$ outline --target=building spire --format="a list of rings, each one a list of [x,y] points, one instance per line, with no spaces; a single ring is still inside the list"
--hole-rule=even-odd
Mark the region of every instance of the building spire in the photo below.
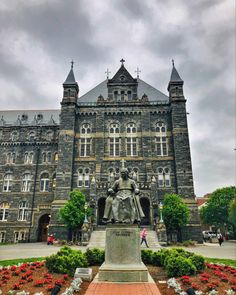
[[[69,73],[64,83],[62,84],[64,85],[73,84],[77,84],[76,80],[75,79],[74,73],[73,70],[74,62],[72,59],[71,64],[71,68]]]
[[[174,60],[173,58],[172,60],[172,66],[173,66],[170,79],[170,82],[183,82],[183,81],[180,76],[178,72],[175,67]]]

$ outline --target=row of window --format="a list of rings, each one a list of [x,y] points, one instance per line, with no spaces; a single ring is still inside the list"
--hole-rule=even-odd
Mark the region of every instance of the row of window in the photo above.
[[[26,239],[26,232],[24,231],[14,231],[14,243],[17,243],[18,241],[22,241]],[[5,243],[6,239],[6,231],[0,231],[0,243]]]
[[[53,152],[42,152],[42,163],[51,163],[53,162],[57,163],[58,159],[58,154],[57,152],[53,154],[51,153]],[[24,157],[24,164],[33,164],[34,158],[34,152],[30,151],[31,152],[25,152]],[[14,152],[8,152],[6,155],[6,164],[15,164],[16,162],[16,153]]]
[[[32,183],[33,183],[33,176],[29,173],[25,173],[22,178],[22,182],[21,189],[22,192],[30,192]],[[3,181],[3,192],[10,192],[12,191],[13,181],[13,177],[12,173],[8,173],[4,176]],[[47,173],[43,173],[40,177],[40,191],[43,192],[48,192],[49,190],[49,174]],[[54,190],[56,186],[56,174],[54,174],[53,177],[52,182],[52,186]]]
[[[13,141],[17,141],[19,139],[20,135],[19,131],[14,130],[14,131],[11,132],[10,136],[10,140]],[[44,138],[45,140],[50,141],[53,139],[54,139],[55,133],[53,131],[49,131],[45,133]],[[34,131],[30,131],[27,136],[27,140],[30,141],[34,141],[36,138],[36,132]],[[3,136],[2,134],[1,138]]]
[[[19,204],[18,211],[17,220],[20,221],[27,221],[29,216],[29,204],[25,201],[21,201]],[[10,205],[8,202],[4,202],[0,204],[0,221],[7,221],[9,215],[9,211]]]
[[[155,146],[156,156],[168,156],[168,149],[167,128],[164,123],[157,123],[156,127]],[[138,156],[138,143],[137,128],[135,123],[129,123],[126,128],[126,156]],[[120,128],[118,123],[111,123],[109,130],[109,155],[115,157],[120,156],[121,147],[121,143]],[[80,151],[80,157],[87,157],[91,156],[92,137],[91,132],[91,128],[90,124],[86,123],[81,126]]]
[[[90,180],[92,176],[90,172],[89,168],[79,168],[78,171],[77,187],[90,187]],[[158,183],[159,187],[168,187],[171,185],[170,178],[170,168],[159,168],[157,173],[158,179]],[[29,173],[25,173],[22,178],[22,182],[21,189],[22,192],[31,192],[31,186],[33,182],[33,176]],[[3,192],[11,192],[13,184],[13,177],[12,173],[6,173],[3,179]],[[49,187],[50,181],[48,173],[43,173],[40,177],[40,192],[49,192]],[[119,177],[119,168],[115,169],[116,168],[109,168],[108,177],[108,181],[111,182]],[[139,172],[138,168],[128,168],[129,172],[129,176],[136,181],[139,181]],[[52,180],[52,188],[55,189],[56,185],[56,174],[54,173]]]

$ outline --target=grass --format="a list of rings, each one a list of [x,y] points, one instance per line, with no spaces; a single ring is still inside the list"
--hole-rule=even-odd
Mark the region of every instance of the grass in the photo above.
[[[213,258],[205,257],[205,261],[207,262],[214,263],[221,263],[227,265],[234,266],[236,269],[236,260],[231,259],[227,259]]]
[[[26,258],[18,259],[8,260],[4,260],[0,261],[0,266],[16,265],[19,263],[32,262],[37,261],[41,261],[46,259],[46,257],[38,257],[34,258]]]

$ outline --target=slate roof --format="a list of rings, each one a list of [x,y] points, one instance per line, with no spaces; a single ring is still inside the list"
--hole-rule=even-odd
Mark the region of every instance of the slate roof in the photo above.
[[[22,126],[41,125],[59,125],[59,120],[60,110],[58,109],[56,110],[10,110],[0,111],[0,128],[1,126],[14,125]]]
[[[173,66],[171,74],[170,81],[171,82],[183,82],[183,81],[179,75],[179,74],[174,65]]]
[[[64,83],[62,84],[65,85],[77,84],[76,80],[75,79],[74,73],[72,67]]]
[[[140,79],[138,79],[138,97],[141,98],[145,93],[148,97],[150,102],[151,101],[169,101],[169,97],[163,93],[147,83]],[[98,97],[100,94],[105,98],[109,97],[108,96],[107,84],[107,80],[105,80],[99,84],[82,96],[78,99],[78,102],[96,102]]]

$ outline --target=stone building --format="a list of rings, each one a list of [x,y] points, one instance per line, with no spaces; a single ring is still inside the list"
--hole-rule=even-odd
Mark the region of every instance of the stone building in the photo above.
[[[58,238],[67,238],[67,230],[57,219],[58,210],[67,202],[71,189],[78,188],[85,194],[89,205],[93,210],[94,225],[101,224],[108,187],[119,175],[122,160],[125,160],[125,165],[129,170],[130,176],[137,181],[141,191],[140,201],[146,216],[142,224],[153,225],[158,215],[158,205],[166,193],[176,193],[182,196],[191,210],[191,220],[183,234],[184,239],[201,240],[197,207],[195,202],[186,112],[186,100],[183,93],[183,82],[173,64],[170,80],[168,86],[169,97],[139,78],[133,78],[124,65],[124,60],[121,60],[121,66],[113,77],[104,81],[79,98],[79,87],[74,76],[73,65],[63,85],[63,97],[61,101],[61,109],[25,111],[0,111],[0,242],[16,242],[21,240],[36,241],[43,241],[47,238],[49,223],[51,232],[56,233]]]

